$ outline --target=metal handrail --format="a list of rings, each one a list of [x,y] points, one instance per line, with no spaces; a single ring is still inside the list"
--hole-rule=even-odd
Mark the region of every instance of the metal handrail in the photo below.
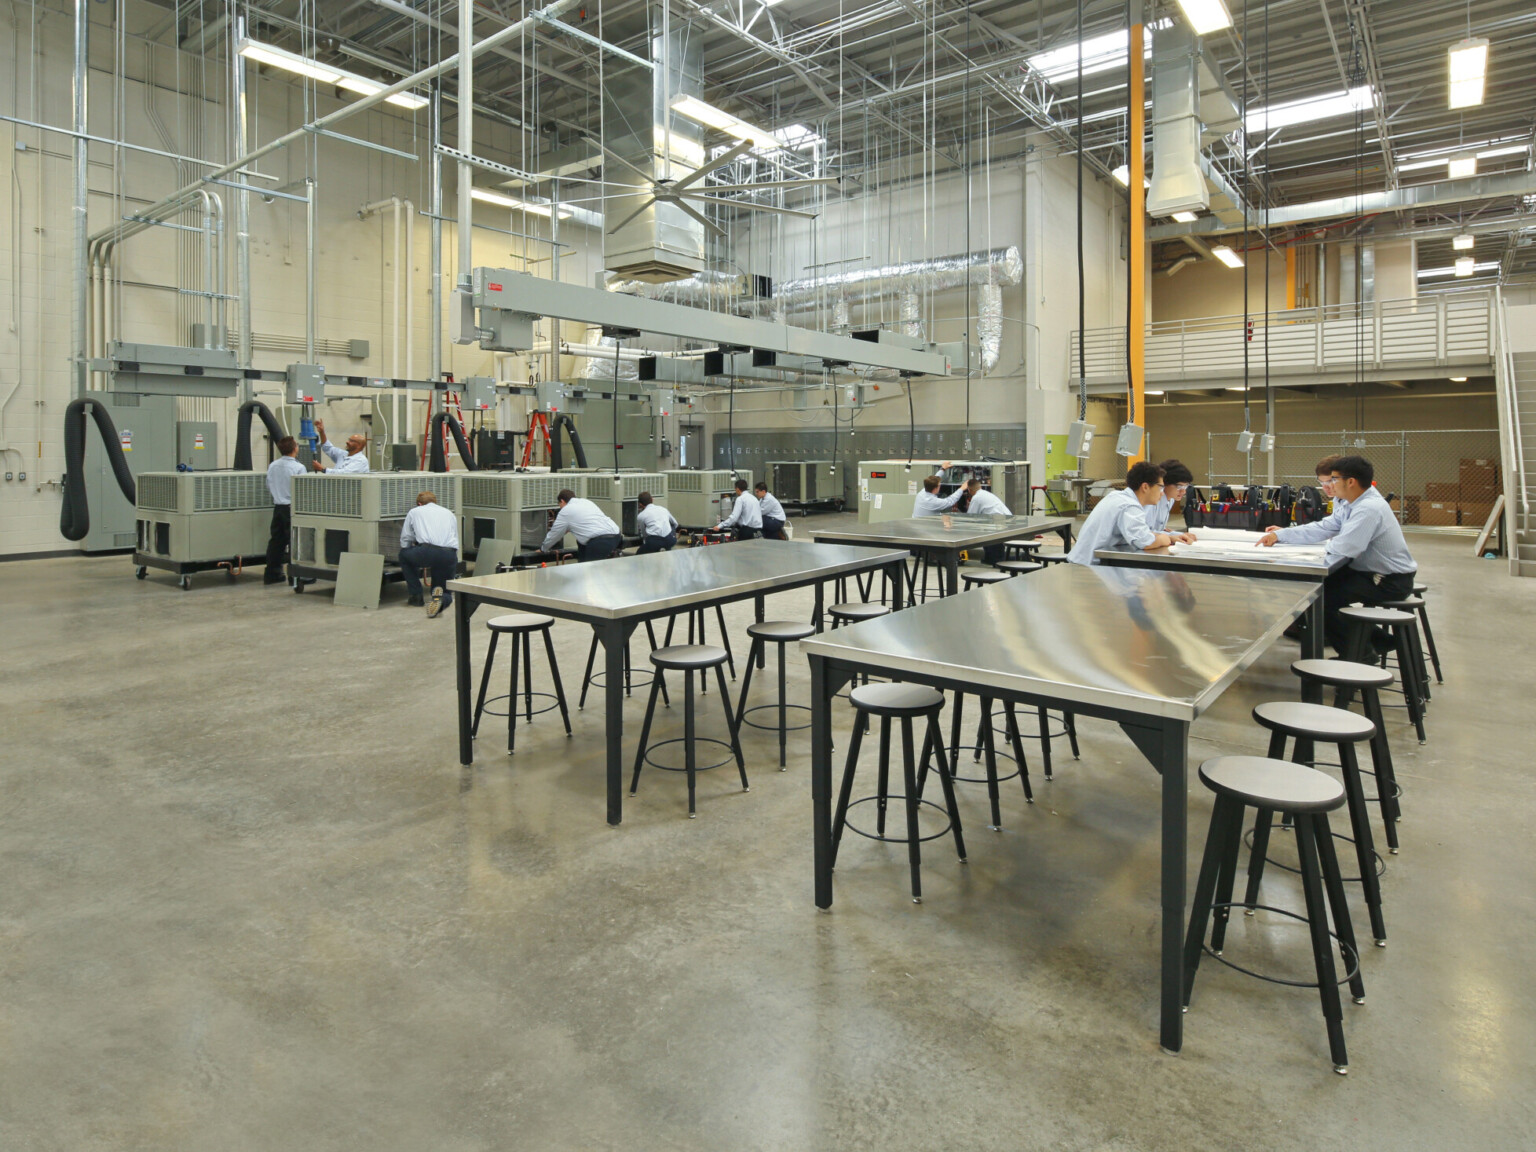
[[[1503,371],[1495,374],[1500,381],[1500,398],[1509,416],[1505,423],[1512,441],[1505,458],[1514,461],[1514,477],[1516,493],[1510,494],[1518,500],[1518,512],[1521,532],[1529,532],[1529,504],[1526,494],[1526,474],[1519,408],[1518,382],[1515,376],[1513,357],[1508,336],[1507,314],[1501,288],[1495,297],[1497,354]],[[1506,545],[1512,561],[1518,564],[1518,542],[1509,540]]]

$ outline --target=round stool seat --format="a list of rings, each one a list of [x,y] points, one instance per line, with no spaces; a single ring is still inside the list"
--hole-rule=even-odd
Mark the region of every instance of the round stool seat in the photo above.
[[[1339,613],[1347,618],[1369,624],[1383,626],[1412,623],[1415,618],[1410,613],[1396,609],[1353,605],[1342,608]]]
[[[666,669],[687,670],[710,668],[726,663],[729,655],[722,646],[699,644],[695,645],[675,645],[654,650],[649,657],[654,666]]]
[[[1414,596],[1423,596],[1429,589],[1428,584],[1418,583],[1414,583],[1412,591]]]
[[[805,639],[815,634],[814,624],[798,621],[766,621],[752,624],[746,629],[749,636],[767,641],[785,643]]]
[[[993,570],[983,570],[972,572],[968,571],[961,574],[963,582],[968,585],[984,585],[998,583],[1014,578],[1015,573]]]
[[[1303,659],[1292,662],[1292,672],[1305,679],[1313,680],[1326,685],[1356,689],[1389,687],[1394,681],[1393,673],[1377,666],[1342,660],[1314,659]]]
[[[1246,805],[1284,812],[1327,812],[1343,807],[1346,797],[1344,785],[1325,773],[1288,761],[1252,756],[1225,756],[1205,761],[1199,767],[1199,777],[1213,791],[1240,801]]]
[[[1069,561],[1066,552],[1054,553],[1046,553],[1042,551],[1036,554],[1037,562],[1047,566],[1058,563],[1068,563]]]
[[[828,610],[829,614],[835,618],[852,621],[872,619],[888,614],[891,610],[888,606],[877,603],[846,602],[832,605]]]
[[[511,613],[494,617],[486,621],[487,628],[492,631],[506,633],[537,630],[553,626],[554,618],[546,615],[527,613]]]
[[[1006,547],[1036,551],[1042,546],[1042,542],[1038,539],[1032,538],[1027,539],[1013,539],[1005,542]]]
[[[1417,595],[1385,603],[1382,607],[1407,611],[1415,611],[1425,605],[1425,601]]]
[[[944,703],[943,694],[936,689],[927,686],[902,683],[881,683],[861,686],[852,690],[850,700],[856,708],[878,715],[891,716],[914,715],[939,709]]]
[[[1032,560],[1005,560],[998,561],[995,567],[999,570],[1017,575],[1031,573],[1043,569],[1045,564]]]
[[[1374,723],[1365,717],[1340,708],[1290,701],[1264,703],[1254,708],[1252,715],[1259,724],[1270,730],[1331,743],[1364,741],[1372,737],[1376,731]]]

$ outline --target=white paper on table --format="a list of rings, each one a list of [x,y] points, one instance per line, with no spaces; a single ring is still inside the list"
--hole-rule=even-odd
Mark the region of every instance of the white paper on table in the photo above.
[[[1254,542],[1264,533],[1249,530],[1213,527],[1199,527],[1190,530],[1191,534],[1195,535],[1200,541],[1231,540]]]
[[[1294,563],[1323,564],[1326,550],[1326,545],[1279,545],[1264,547],[1257,544],[1259,534],[1242,532],[1243,539],[1208,539],[1200,536],[1194,544],[1174,543],[1169,552],[1178,555],[1203,555],[1215,558],[1235,558]]]

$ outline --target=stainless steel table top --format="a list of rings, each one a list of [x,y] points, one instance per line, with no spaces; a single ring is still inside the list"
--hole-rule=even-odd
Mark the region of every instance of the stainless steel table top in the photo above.
[[[1282,545],[1266,548],[1255,545],[1251,555],[1176,553],[1163,549],[1150,552],[1129,552],[1109,550],[1096,550],[1095,557],[1100,563],[1127,567],[1154,568],[1181,571],[1256,575],[1262,577],[1322,580],[1331,572],[1347,564],[1347,558],[1339,557],[1325,563],[1299,559]]]
[[[452,580],[448,590],[493,602],[544,608],[591,619],[619,619],[668,612],[711,601],[726,591],[736,596],[769,591],[786,582],[806,583],[890,564],[892,553],[879,549],[821,545],[805,541],[756,540],[746,541]]]
[[[811,538],[820,542],[910,547],[949,548],[959,549],[1073,527],[1076,521],[1070,517],[1036,517],[957,514],[937,514],[868,524],[861,523],[810,529]]]
[[[800,642],[805,653],[853,662],[870,669],[951,678],[1069,704],[1093,705],[1164,718],[1193,720],[1298,617],[1321,591],[1318,585],[1104,566],[1056,565],[1042,572],[939,600]]]

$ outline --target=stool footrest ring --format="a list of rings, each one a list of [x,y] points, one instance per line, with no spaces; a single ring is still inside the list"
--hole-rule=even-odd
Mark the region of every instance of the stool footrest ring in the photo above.
[[[1300,874],[1300,869],[1266,855],[1265,862],[1266,866],[1270,865],[1295,874]],[[1386,864],[1380,853],[1373,848],[1372,853],[1376,868],[1376,874],[1378,878],[1386,874]],[[1272,831],[1288,832],[1293,830],[1293,826],[1273,821],[1270,826]],[[1354,838],[1338,832],[1330,832],[1333,838],[1352,845],[1356,842]],[[1244,834],[1243,841],[1251,852],[1253,829],[1249,829]],[[1341,876],[1340,881],[1348,883],[1361,883],[1362,877]]]
[[[666,771],[687,772],[686,765],[669,765],[660,763],[652,758],[657,750],[666,746],[685,743],[684,736],[650,743],[643,757],[643,763],[653,768]],[[727,753],[726,757],[714,763],[695,765],[695,771],[700,772],[714,769],[735,761],[734,751],[728,741],[695,735],[694,745],[713,745],[725,749]]]
[[[879,797],[871,795],[851,802],[848,806],[844,824],[845,829],[868,839],[886,842],[907,844],[908,836],[887,836],[865,831],[857,827],[849,817],[856,806],[878,801]],[[950,834],[953,826],[945,807],[927,799],[920,799],[918,804],[934,809],[943,815],[945,822],[943,828],[929,835],[919,836],[919,842],[925,842],[937,839]],[[888,794],[886,798],[888,807],[897,807],[905,804],[906,798],[904,794]]]
[[[1238,972],[1269,983],[1300,988],[1319,988],[1319,981],[1301,981],[1272,976],[1246,968],[1227,959],[1224,955],[1215,952],[1202,940],[1202,949],[1205,955]],[[1308,917],[1290,910],[1264,904],[1249,905],[1238,901],[1214,903],[1210,907],[1213,914],[1222,909],[1261,910],[1268,911],[1304,924],[1310,923]],[[1328,934],[1346,954],[1348,971],[1336,982],[1342,986],[1356,977],[1359,971],[1359,951],[1340,938],[1336,932],[1329,930]]]
[[[536,717],[557,708],[559,703],[558,698],[554,693],[538,691],[527,694],[537,699],[542,698],[551,702],[533,710],[532,715]],[[493,709],[492,704],[507,699],[508,694],[502,694],[487,699],[481,710],[482,716],[492,716],[504,718],[509,714],[505,711]],[[528,714],[519,708],[517,712],[518,717],[526,721]],[[521,701],[525,695],[520,689],[517,695]]]
[[[766,724],[758,723],[750,719],[751,713],[768,710],[777,712],[779,705],[775,703],[755,706],[747,708],[741,715],[741,723],[759,730],[778,731],[779,727],[778,723]],[[809,706],[798,704],[784,704],[786,711],[800,710],[809,713],[811,710]],[[808,722],[804,724],[786,726],[784,731],[796,731],[809,729],[812,725]]]

